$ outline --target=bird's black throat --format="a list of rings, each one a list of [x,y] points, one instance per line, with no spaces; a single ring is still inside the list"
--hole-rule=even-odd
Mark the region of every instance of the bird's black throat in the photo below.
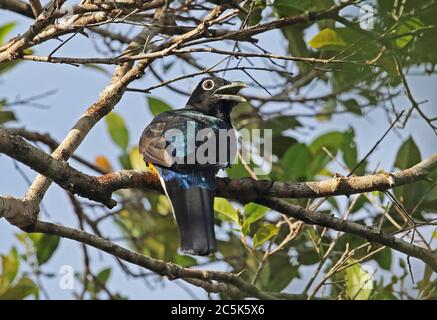
[[[232,111],[236,104],[235,102],[220,100],[216,101],[210,101],[210,103],[194,104],[190,104],[190,100],[185,107],[185,109],[197,111],[209,116],[215,117],[222,120],[231,125],[231,117],[230,115]]]

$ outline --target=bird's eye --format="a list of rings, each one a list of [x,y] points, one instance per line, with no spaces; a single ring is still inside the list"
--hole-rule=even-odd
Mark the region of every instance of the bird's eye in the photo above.
[[[210,80],[205,80],[202,84],[202,88],[207,91],[209,91],[213,89],[214,87],[214,81],[209,79]]]

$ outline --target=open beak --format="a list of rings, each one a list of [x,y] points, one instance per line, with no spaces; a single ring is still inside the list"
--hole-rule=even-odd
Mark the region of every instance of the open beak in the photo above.
[[[214,95],[218,96],[220,99],[225,100],[229,100],[234,101],[238,103],[246,102],[247,100],[243,97],[237,94],[240,90],[247,87],[245,83],[240,81],[236,81],[218,88],[214,93]]]

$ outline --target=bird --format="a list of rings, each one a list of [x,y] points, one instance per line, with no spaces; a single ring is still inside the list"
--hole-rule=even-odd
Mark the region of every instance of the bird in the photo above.
[[[229,167],[237,155],[236,138],[230,115],[234,107],[247,100],[237,93],[247,86],[241,81],[232,82],[218,77],[213,76],[204,78],[200,81],[190,96],[184,108],[159,113],[144,130],[141,135],[138,148],[147,166],[152,166],[158,173],[162,187],[170,203],[179,230],[180,250],[182,254],[205,256],[214,253],[217,248],[214,227],[214,197],[216,186],[216,175],[219,170]],[[227,133],[220,137],[221,132]]]

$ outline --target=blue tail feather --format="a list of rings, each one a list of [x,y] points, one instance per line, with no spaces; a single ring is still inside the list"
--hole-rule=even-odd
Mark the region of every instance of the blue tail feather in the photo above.
[[[158,170],[168,197],[171,203],[179,229],[180,235],[180,246],[183,253],[198,255],[208,255],[216,250],[216,244],[214,228],[214,208],[215,171],[211,170],[176,172],[168,169],[160,168]]]

